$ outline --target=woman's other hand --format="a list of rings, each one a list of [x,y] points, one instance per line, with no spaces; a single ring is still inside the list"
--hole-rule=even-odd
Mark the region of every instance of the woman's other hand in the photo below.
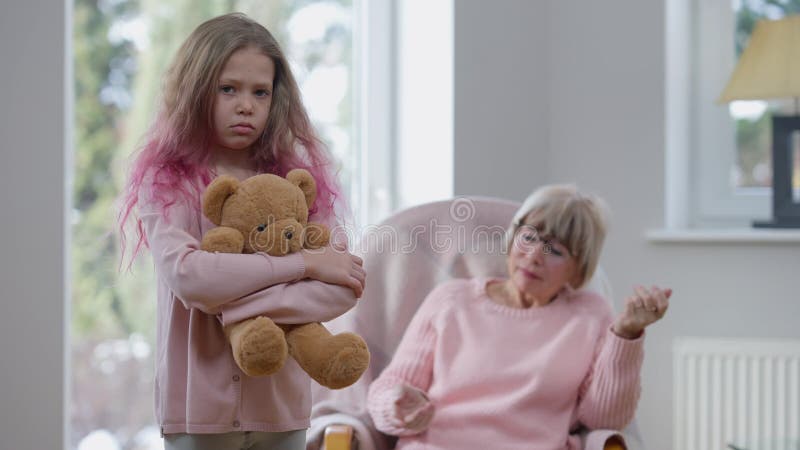
[[[636,286],[634,290],[634,294],[626,298],[625,303],[624,310],[615,322],[612,329],[614,333],[621,337],[628,339],[634,339],[639,337],[647,326],[661,319],[665,314],[669,305],[669,299],[672,294],[672,289],[667,288],[663,289],[656,286],[649,288],[641,286]]]
[[[392,393],[394,400],[396,420],[400,421],[397,426],[418,432],[426,429],[432,418],[434,413],[434,409],[433,405],[422,391],[414,387],[402,384],[393,388]]]

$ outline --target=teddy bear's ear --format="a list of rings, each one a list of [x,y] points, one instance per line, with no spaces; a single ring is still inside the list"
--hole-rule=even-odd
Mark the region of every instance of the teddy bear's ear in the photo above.
[[[293,169],[287,174],[286,179],[299,187],[305,196],[307,207],[311,208],[315,200],[317,192],[316,191],[316,183],[312,175],[306,169]]]
[[[206,189],[203,196],[202,208],[205,216],[213,223],[218,226],[221,224],[223,206],[227,198],[238,190],[239,182],[235,177],[228,175],[221,175],[213,180]]]

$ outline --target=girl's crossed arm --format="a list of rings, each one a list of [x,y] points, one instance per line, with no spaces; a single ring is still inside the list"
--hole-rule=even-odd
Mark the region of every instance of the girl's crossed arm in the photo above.
[[[248,303],[257,298],[269,298],[269,310],[274,308],[276,293],[289,298],[299,289],[301,294],[310,283],[258,293],[266,288],[307,278],[324,281],[331,284],[319,283],[307,293],[311,298],[307,317],[323,314],[328,320],[351,308],[363,290],[365,274],[361,267],[362,261],[341,248],[337,249],[329,248],[316,250],[312,253],[301,252],[277,257],[262,253],[252,254],[211,253],[200,250],[200,241],[187,230],[199,227],[196,213],[183,201],[177,201],[169,207],[168,218],[158,204],[147,199],[144,191],[140,198],[140,217],[153,257],[157,273],[181,302],[188,308],[196,308],[208,314],[219,314],[223,305],[239,300],[238,304]],[[315,315],[313,297],[329,297],[329,304]],[[294,314],[287,315],[298,323],[317,320],[302,320]]]
[[[139,214],[153,257],[155,268],[158,275],[187,308],[195,308],[214,315],[222,305],[272,285],[301,279],[304,275],[305,267],[302,255],[298,253],[281,257],[274,257],[264,254],[231,254],[200,251],[200,241],[187,231],[194,216],[187,205],[177,202],[168,209],[168,217],[151,205],[143,203]]]
[[[249,318],[261,315],[265,315],[276,322],[283,324],[297,324],[313,322],[326,322],[339,316],[354,307],[357,301],[357,297],[351,288],[327,283],[315,280],[306,279],[300,281],[275,285],[248,295],[220,307],[218,316],[224,326]]]
[[[224,325],[260,315],[266,315],[277,322],[284,324],[293,324],[330,321],[354,307],[364,288],[366,273],[363,268],[363,259],[348,253],[346,242],[334,241],[329,247],[308,251],[304,250],[300,253],[303,257],[305,266],[305,279],[297,282],[279,284],[251,294],[221,307],[219,317]]]

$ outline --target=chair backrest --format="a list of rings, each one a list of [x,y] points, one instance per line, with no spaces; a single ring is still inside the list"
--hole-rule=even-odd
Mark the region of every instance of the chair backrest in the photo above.
[[[460,198],[453,200],[425,204],[402,211],[390,217],[376,227],[365,230],[361,248],[368,277],[363,298],[353,313],[357,317],[357,328],[370,330],[369,342],[372,355],[372,367],[377,375],[388,363],[413,315],[428,293],[441,282],[455,278],[502,276],[506,273],[504,240],[506,229],[519,205],[513,202],[484,198]]]
[[[333,332],[351,331],[360,334],[368,343],[371,354],[370,367],[357,383],[345,389],[333,391],[314,385],[312,419],[331,414],[345,414],[357,419],[371,429],[371,422],[364,407],[368,386],[388,364],[407,327],[415,312],[429,292],[440,283],[453,278],[492,277],[507,277],[506,258],[507,254],[506,230],[520,204],[505,200],[481,197],[463,197],[418,206],[396,213],[381,223],[364,231],[360,248],[355,249],[363,256],[367,279],[364,293],[357,307],[325,325]],[[611,298],[610,286],[602,270],[598,269],[587,287]],[[370,429],[374,443],[361,447],[383,449],[390,445],[385,437]]]

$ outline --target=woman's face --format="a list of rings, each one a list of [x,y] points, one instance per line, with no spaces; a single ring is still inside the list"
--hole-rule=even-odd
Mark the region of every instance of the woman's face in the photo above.
[[[514,236],[507,263],[510,280],[521,296],[536,300],[540,304],[549,303],[567,283],[574,282],[577,275],[577,263],[566,247],[560,242],[548,236],[540,236],[535,227],[528,224],[524,224],[518,228]]]

